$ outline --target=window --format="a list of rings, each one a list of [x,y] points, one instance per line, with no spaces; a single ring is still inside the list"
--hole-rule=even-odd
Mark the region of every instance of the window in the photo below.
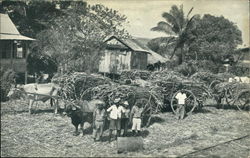
[[[19,43],[17,43],[17,49],[16,54],[16,58],[24,58],[24,54],[22,45]]]

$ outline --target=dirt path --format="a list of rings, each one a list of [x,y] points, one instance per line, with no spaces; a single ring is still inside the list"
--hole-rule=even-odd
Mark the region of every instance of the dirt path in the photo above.
[[[71,124],[68,117],[59,115],[55,116],[52,113],[52,109],[48,106],[38,106],[42,111],[36,114],[30,116],[27,112],[27,105],[24,103],[5,103],[1,105],[1,156],[42,156],[59,157],[63,156],[72,157],[97,156],[139,156],[148,157],[157,156],[176,157],[199,150],[246,135],[250,133],[250,113],[230,110],[217,109],[213,107],[207,107],[203,108],[202,112],[196,113],[183,120],[179,121],[175,119],[172,113],[167,113],[155,115],[153,119],[153,123],[147,128],[143,128],[144,150],[142,151],[117,154],[115,141],[108,143],[107,141],[103,142],[93,142],[91,133],[87,133],[82,138],[82,135],[76,137],[72,135],[74,128]],[[249,152],[250,138],[248,138],[217,146],[216,147],[189,155],[185,157],[212,157],[246,157],[250,156]],[[106,130],[103,137],[107,139],[108,133]],[[87,129],[88,124],[84,125]]]

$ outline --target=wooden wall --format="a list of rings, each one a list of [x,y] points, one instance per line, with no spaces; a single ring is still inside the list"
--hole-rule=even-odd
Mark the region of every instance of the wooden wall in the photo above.
[[[141,52],[133,52],[131,58],[131,69],[133,69],[146,70],[147,68],[147,60],[148,56],[147,53]]]
[[[123,50],[115,49],[111,50],[107,49],[106,51],[105,49],[105,55],[101,58],[99,66],[99,72],[108,73],[113,73],[117,74],[121,73],[122,70],[130,70],[131,68],[130,64],[131,62],[131,56],[132,52],[127,50]]]

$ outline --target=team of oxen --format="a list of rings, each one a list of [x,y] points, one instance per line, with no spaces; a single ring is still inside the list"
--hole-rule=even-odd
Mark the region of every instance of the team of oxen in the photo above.
[[[8,95],[9,99],[17,97],[18,96],[23,99],[28,101],[29,105],[29,114],[32,114],[33,110],[33,106],[35,102],[37,106],[38,106],[37,102],[42,101],[42,102],[46,102],[50,100],[50,105],[54,107],[54,113],[57,114],[60,106],[59,107],[59,102],[60,98],[59,93],[61,88],[57,85],[52,83],[43,84],[39,84],[33,83],[32,84],[20,85],[21,86],[12,87]],[[85,101],[81,101],[80,106],[81,104],[81,107],[75,104],[74,105],[74,101],[70,102],[65,100],[63,103],[64,107],[64,112],[62,112],[67,114],[67,116],[71,117],[72,123],[75,127],[75,131],[74,135],[78,135],[79,134],[78,129],[79,124],[82,131],[83,133],[83,126],[86,121],[90,123],[91,123],[92,119],[92,117],[90,117],[96,106],[95,102],[97,102],[100,100],[94,100],[89,102]]]

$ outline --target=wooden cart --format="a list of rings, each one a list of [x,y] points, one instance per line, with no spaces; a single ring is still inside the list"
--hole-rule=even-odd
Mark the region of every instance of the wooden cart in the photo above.
[[[164,95],[165,104],[166,103],[170,103],[171,108],[174,114],[177,114],[178,102],[176,98],[176,95],[180,92],[181,92],[185,93],[187,97],[185,101],[185,109],[187,113],[187,114],[191,114],[195,109],[200,109],[203,105],[203,101],[204,103],[205,99],[212,96],[210,91],[208,87],[205,84],[192,82],[159,82],[157,83],[159,87],[162,87],[162,92]]]
[[[250,107],[250,85],[249,83],[233,82],[223,82],[216,80],[212,82],[211,82],[210,86],[209,86],[213,93],[213,94],[215,97],[218,105],[223,106],[225,102],[228,106],[234,107],[236,107],[240,110],[244,110],[249,111]]]

